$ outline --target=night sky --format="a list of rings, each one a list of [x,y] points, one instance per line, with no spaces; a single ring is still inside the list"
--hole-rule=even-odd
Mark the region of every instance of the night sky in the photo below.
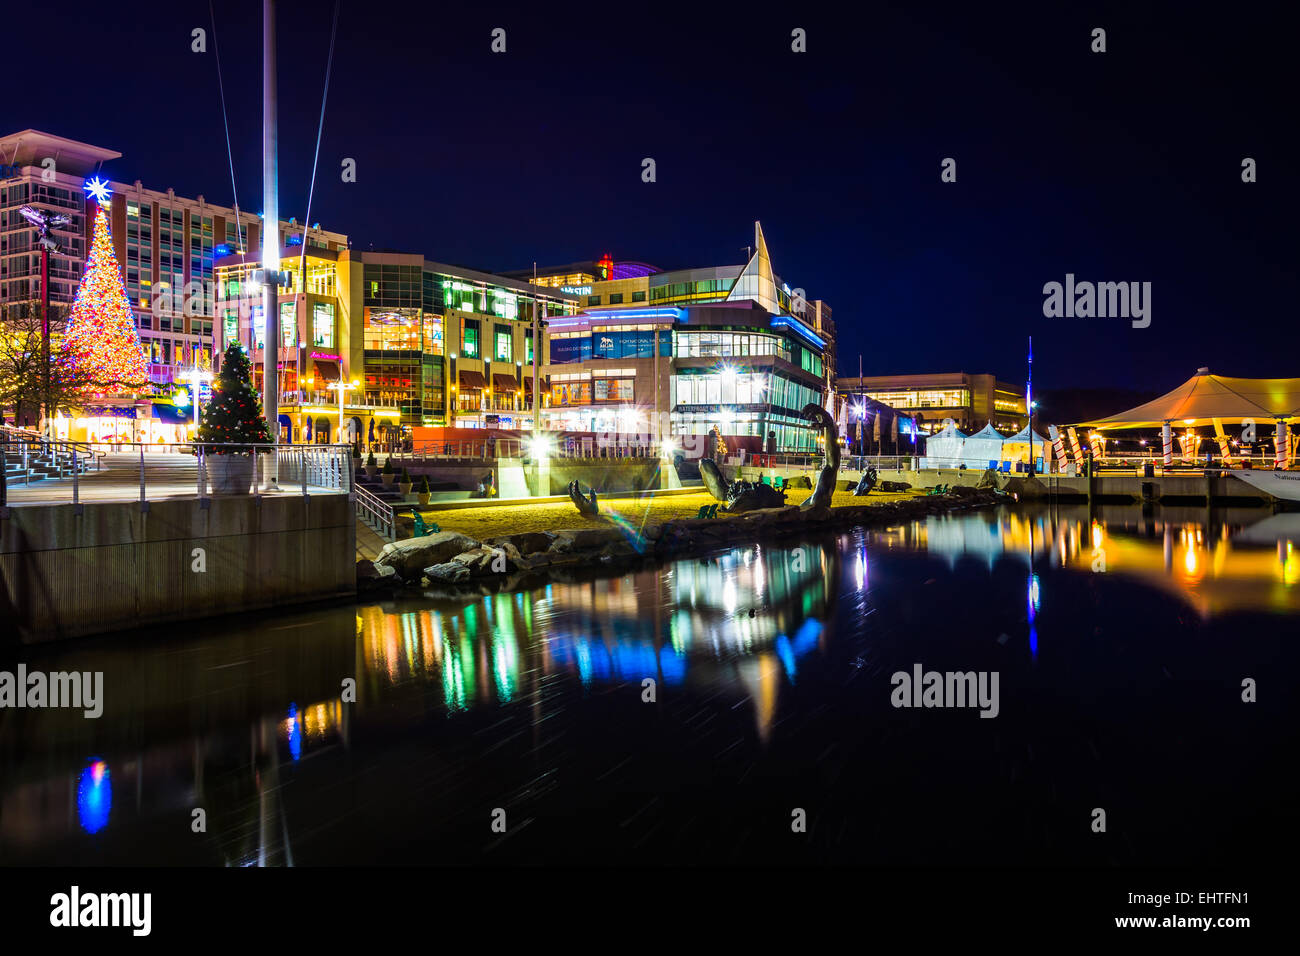
[[[840,372],[878,374],[966,370],[1024,381],[1026,336],[1034,335],[1036,389],[1105,386],[1163,393],[1205,365],[1228,376],[1300,375],[1295,346],[1297,235],[1294,51],[1280,12],[1253,5],[1197,9],[1185,4],[784,5],[776,13],[748,4],[534,4],[517,13],[495,5],[343,1],[312,220],[351,236],[354,248],[395,249],[492,271],[612,256],[673,268],[742,262],[759,218],[779,275],[831,305],[840,331]],[[206,1],[128,2],[113,7],[69,0],[7,15],[21,42],[9,43],[4,133],[31,127],[122,151],[106,173],[228,205],[232,198],[211,34],[206,56],[190,52],[190,30],[211,27]],[[332,0],[280,0],[281,213],[304,218],[333,8]],[[241,208],[260,211],[260,2],[233,0],[215,5]],[[1152,281],[1152,326],[1134,330],[1126,319],[1044,318],[1042,286],[1069,273],[1084,281]],[[1089,52],[1093,27],[1107,29],[1107,53]],[[507,53],[490,53],[490,31],[507,29]],[[357,159],[358,182],[340,182],[342,158]],[[940,162],[957,159],[957,183],[940,183]],[[807,29],[808,53],[789,50],[794,27]],[[1258,183],[1241,182],[1241,160],[1258,161]],[[642,158],[656,159],[658,182],[641,182]]]

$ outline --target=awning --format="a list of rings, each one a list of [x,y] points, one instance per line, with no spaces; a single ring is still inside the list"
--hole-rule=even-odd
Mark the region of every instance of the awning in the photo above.
[[[462,370],[458,372],[459,384],[462,389],[482,389],[487,387],[486,381],[482,373],[476,371]]]
[[[1176,425],[1209,423],[1217,419],[1224,424],[1236,424],[1246,420],[1265,421],[1300,416],[1300,378],[1258,379],[1230,378],[1212,374],[1204,367],[1193,377],[1175,389],[1145,404],[1121,413],[1081,424],[1085,426],[1107,429],[1121,428],[1160,427],[1165,421]]]
[[[280,425],[291,428],[292,424],[290,417],[286,414],[282,413],[278,415],[278,421]]]
[[[313,373],[315,377],[327,383],[340,381],[340,370],[339,363],[335,361],[325,360],[315,360],[313,364]]]
[[[182,408],[168,404],[152,404],[152,418],[164,422],[174,424],[185,424],[193,421],[193,410],[189,408]]]
[[[514,376],[505,374],[495,373],[492,377],[492,387],[494,391],[501,392],[513,392],[518,390],[518,384]]]

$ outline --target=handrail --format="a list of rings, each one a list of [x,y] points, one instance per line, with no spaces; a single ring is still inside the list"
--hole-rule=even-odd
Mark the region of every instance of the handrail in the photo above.
[[[196,497],[203,499],[216,492],[217,476],[213,458],[230,456],[253,460],[253,469],[248,475],[249,486],[240,490],[225,488],[222,493],[285,494],[350,493],[354,486],[350,446],[317,444],[169,443],[121,442],[120,451],[102,454],[101,468],[92,480],[82,476],[80,443],[69,444],[70,470],[58,465],[58,475],[32,484],[32,449],[40,444],[33,442],[4,442],[0,448],[20,448],[25,490],[4,476],[5,498],[11,503],[55,503],[69,499],[75,505],[88,497],[98,500],[137,500],[143,503],[154,497]],[[221,479],[223,483],[239,473],[223,466]]]
[[[396,513],[393,506],[379,498],[360,484],[354,484],[353,493],[357,517],[367,521],[378,532],[382,533],[391,540],[395,539]]]

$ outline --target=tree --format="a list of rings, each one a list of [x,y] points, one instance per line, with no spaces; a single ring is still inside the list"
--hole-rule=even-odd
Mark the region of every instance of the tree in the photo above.
[[[99,207],[96,212],[91,249],[70,316],[64,342],[66,348],[91,387],[101,391],[117,391],[141,388],[148,383],[147,362],[141,346],[134,318],[111,243],[111,235],[103,209]]]
[[[219,374],[213,384],[212,397],[207,407],[202,410],[198,436],[199,442],[216,446],[237,446],[247,444],[269,444],[271,440],[270,432],[263,416],[261,402],[253,388],[251,380],[251,364],[240,345],[232,342],[224,352]],[[252,447],[210,447],[207,452],[215,454],[249,453]]]
[[[22,423],[25,412],[34,422],[39,416],[42,404],[43,380],[43,326],[39,302],[33,301],[14,304],[0,323],[0,409],[13,408],[15,423]],[[65,348],[57,340],[63,326],[63,319],[58,306],[51,306],[50,329],[56,340],[51,356],[49,388],[51,408],[58,409],[81,404],[88,388],[86,377]]]

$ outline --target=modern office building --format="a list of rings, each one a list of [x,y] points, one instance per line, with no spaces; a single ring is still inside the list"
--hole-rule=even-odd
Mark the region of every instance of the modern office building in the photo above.
[[[311,248],[284,249],[281,262],[291,281],[280,292],[282,340],[277,365],[280,377],[282,430],[291,441],[333,441],[340,423],[339,388],[345,389],[342,421],[351,436],[384,442],[411,436],[413,428],[532,428],[533,305],[543,326],[548,318],[576,313],[577,297],[496,275],[426,260],[418,254]],[[258,255],[250,253],[219,258],[215,268],[222,344],[237,341],[250,350],[256,382],[260,385],[265,351]]]
[[[542,411],[547,430],[576,434],[637,435],[652,443],[669,438],[689,457],[700,457],[704,436],[717,427],[731,450],[795,452],[814,450],[819,436],[799,412],[810,402],[825,405],[833,372],[833,330],[829,306],[807,302],[774,273],[760,224],[755,224],[755,251],[745,264],[663,272],[639,262],[620,275],[619,263],[610,263],[610,278],[567,289],[586,307],[577,315],[549,322],[549,407]],[[560,272],[545,270],[548,279]]]
[[[952,420],[962,431],[977,430],[990,423],[996,430],[1013,435],[1028,424],[1024,388],[997,380],[993,374],[955,373],[855,377],[841,376],[836,381],[836,391],[850,401],[864,397],[889,406],[914,419],[921,434],[932,433],[942,428],[945,421]]]
[[[0,312],[40,299],[40,256],[36,230],[17,212],[25,204],[66,214],[72,221],[55,235],[62,248],[50,257],[50,300],[54,306],[71,307],[88,253],[96,205],[82,189],[89,176],[105,180],[112,191],[105,205],[116,255],[135,315],[152,382],[164,386],[180,380],[182,369],[214,360],[218,348],[214,306],[214,261],[233,250],[260,250],[262,221],[256,214],[210,203],[203,197],[179,197],[172,189],[160,190],[114,179],[103,167],[122,157],[119,152],[29,129],[0,139]],[[301,246],[336,251],[347,248],[347,236],[301,225],[292,219],[280,223],[279,243],[301,252]]]

